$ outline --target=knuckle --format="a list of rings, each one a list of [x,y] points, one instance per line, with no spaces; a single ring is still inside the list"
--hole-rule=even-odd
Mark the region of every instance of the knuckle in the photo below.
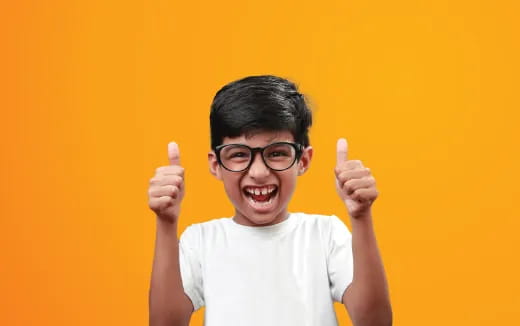
[[[346,193],[347,192],[349,194],[353,192],[352,184],[348,182],[347,181],[344,185],[344,189]]]
[[[348,161],[350,166],[353,167],[359,167],[361,165],[361,161],[359,160],[350,160]]]
[[[175,198],[177,197],[179,192],[179,188],[176,186],[172,186],[171,192],[171,196]]]
[[[163,203],[167,202],[168,198],[171,198],[167,195],[162,195],[156,199],[162,204],[165,204]]]
[[[167,196],[163,196],[158,199],[159,204],[157,205],[159,209],[163,209],[169,206],[172,199],[171,197]]]
[[[182,184],[183,180],[184,179],[180,176],[175,176],[172,181],[172,183],[176,186],[180,186]]]
[[[351,172],[349,171],[344,171],[340,176],[345,180],[347,181],[351,179]]]
[[[353,191],[351,195],[353,199],[358,200],[360,196],[360,194],[358,190],[354,191]]]
[[[165,187],[169,186],[172,182],[172,180],[170,176],[164,176],[161,181],[161,185]]]
[[[339,174],[342,170],[343,171],[349,168],[349,162],[351,161],[345,161],[343,162],[337,163],[336,168]]]
[[[148,203],[149,207],[153,210],[157,210],[160,206],[160,202],[156,199],[150,199]]]
[[[153,187],[150,187],[148,192],[150,197],[157,197],[158,191],[161,189],[156,186],[151,186]]]

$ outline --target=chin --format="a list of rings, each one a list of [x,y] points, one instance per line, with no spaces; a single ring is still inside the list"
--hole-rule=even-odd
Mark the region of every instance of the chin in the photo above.
[[[276,216],[255,216],[251,217],[248,217],[249,221],[254,224],[258,225],[262,225],[269,224],[274,222],[276,218]]]
[[[259,226],[272,224],[276,222],[280,223],[276,221],[277,217],[281,214],[281,210],[277,212],[271,212],[264,214],[253,213],[248,215],[244,215],[245,218],[252,224]]]

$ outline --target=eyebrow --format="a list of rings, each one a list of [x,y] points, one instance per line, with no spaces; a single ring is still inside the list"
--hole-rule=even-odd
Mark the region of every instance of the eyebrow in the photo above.
[[[272,144],[281,142],[286,143],[293,143],[293,141],[289,140],[278,140],[276,141],[267,143],[266,145],[262,146],[253,146],[240,142],[236,143],[232,143],[222,144],[223,145],[242,145],[247,146],[251,148],[264,147],[268,146]]]

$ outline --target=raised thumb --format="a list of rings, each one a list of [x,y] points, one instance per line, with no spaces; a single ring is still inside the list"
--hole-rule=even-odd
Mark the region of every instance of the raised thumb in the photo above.
[[[176,142],[170,142],[168,145],[168,157],[170,165],[180,165],[180,157],[179,148]]]
[[[347,139],[341,138],[337,140],[337,164],[339,164],[348,160],[348,144],[346,140]]]

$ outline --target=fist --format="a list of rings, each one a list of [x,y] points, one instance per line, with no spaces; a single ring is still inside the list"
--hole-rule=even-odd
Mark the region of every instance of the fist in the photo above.
[[[360,160],[348,160],[348,145],[346,139],[339,139],[337,143],[337,162],[335,170],[336,182],[336,189],[342,201],[346,204],[349,215],[353,218],[357,218],[371,215],[371,206],[378,194],[374,177],[372,176],[369,168],[364,167]]]
[[[148,192],[149,198],[149,207],[154,211],[158,218],[171,223],[177,222],[180,212],[180,205],[184,195],[184,170],[180,164],[180,157],[178,145],[174,142],[168,143],[168,156],[170,165],[157,168],[155,176],[151,178]]]

